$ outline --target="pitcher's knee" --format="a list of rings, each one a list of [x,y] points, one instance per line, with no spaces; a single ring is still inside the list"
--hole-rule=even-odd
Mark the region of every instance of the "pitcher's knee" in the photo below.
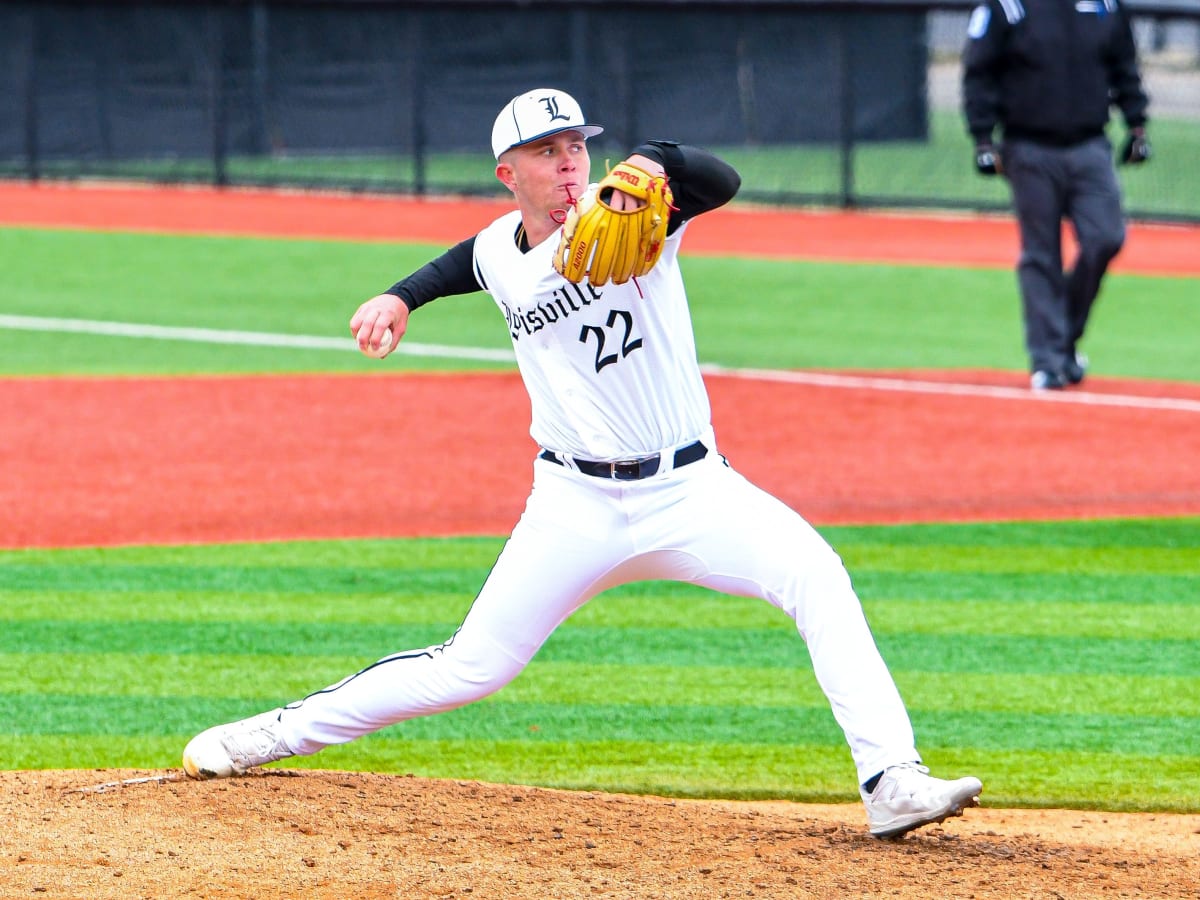
[[[832,616],[839,617],[848,610],[855,613],[861,609],[849,575],[839,556],[832,549],[810,558],[808,567],[788,582],[784,591],[784,599],[780,606],[796,620],[803,632],[813,620]]]
[[[441,673],[444,690],[455,706],[465,705],[485,698],[507,685],[519,674],[523,667],[512,660],[489,659],[485,661],[459,660],[448,660]]]

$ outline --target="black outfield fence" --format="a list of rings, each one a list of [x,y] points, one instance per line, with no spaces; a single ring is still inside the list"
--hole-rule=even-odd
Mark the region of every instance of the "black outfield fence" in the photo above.
[[[744,174],[743,200],[786,204],[1007,209],[1004,184],[977,178],[958,102],[959,63],[971,2],[796,2],[533,0],[366,2],[80,2],[0,2],[0,177],[26,179],[110,179],[443,194],[499,194],[488,146],[494,113],[514,94],[535,86],[557,86],[572,92],[607,132],[592,141],[593,160],[615,159],[646,137],[672,138],[717,149]],[[1131,213],[1149,219],[1200,221],[1200,0],[1148,4],[1129,0],[1151,100],[1153,164],[1123,176]]]

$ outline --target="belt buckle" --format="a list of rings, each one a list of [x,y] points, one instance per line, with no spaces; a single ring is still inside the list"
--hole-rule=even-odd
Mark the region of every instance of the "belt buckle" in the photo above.
[[[640,478],[641,466],[641,460],[632,459],[634,460],[619,460],[608,463],[609,473],[609,477],[614,480],[636,480]]]
[[[607,464],[610,478],[616,480],[639,480],[656,474],[660,467],[661,456],[657,454],[651,456],[631,459],[614,461]]]

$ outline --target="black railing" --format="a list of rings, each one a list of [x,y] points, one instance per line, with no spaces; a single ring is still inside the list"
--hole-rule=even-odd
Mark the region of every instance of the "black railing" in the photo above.
[[[549,83],[574,92],[607,133],[593,140],[595,158],[612,157],[647,137],[669,137],[714,147],[743,173],[742,200],[779,204],[1005,209],[1009,202],[1003,185],[976,178],[956,96],[957,60],[973,0],[739,0],[433,0],[102,2],[67,2],[0,2],[0,177],[26,179],[111,179],[467,195],[499,193],[487,147],[494,110],[520,89]],[[1143,219],[1200,221],[1200,191],[1193,169],[1200,156],[1200,0],[1130,2],[1149,93],[1155,161],[1123,178],[1130,212]]]

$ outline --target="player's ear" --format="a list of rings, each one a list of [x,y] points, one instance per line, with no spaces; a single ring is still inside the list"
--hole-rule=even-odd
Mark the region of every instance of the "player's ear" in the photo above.
[[[501,161],[496,164],[495,174],[498,180],[504,184],[511,192],[516,193],[516,182],[515,173],[513,167],[509,162]]]

